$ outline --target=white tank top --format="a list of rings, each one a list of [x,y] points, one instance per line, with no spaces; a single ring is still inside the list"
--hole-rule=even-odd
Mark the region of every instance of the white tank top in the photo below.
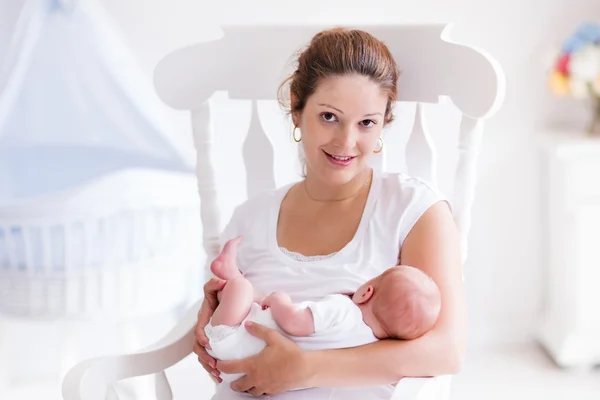
[[[294,302],[317,301],[330,294],[351,294],[366,281],[378,275],[388,268],[397,265],[402,244],[410,230],[423,213],[435,203],[446,200],[437,190],[423,180],[402,174],[374,172],[373,179],[360,223],[352,240],[339,251],[327,257],[315,257],[307,260],[300,257],[294,257],[277,243],[276,231],[281,202],[288,191],[295,183],[267,192],[246,201],[237,207],[221,236],[221,243],[240,235],[244,237],[238,248],[238,267],[247,279],[258,289],[267,294],[277,291],[286,291]],[[277,399],[313,399],[326,398],[331,400],[374,399],[389,399],[393,390],[391,384],[384,387],[370,388],[368,392],[356,389],[352,391],[328,388],[310,389],[273,397]],[[232,393],[215,396],[218,400],[234,398]]]

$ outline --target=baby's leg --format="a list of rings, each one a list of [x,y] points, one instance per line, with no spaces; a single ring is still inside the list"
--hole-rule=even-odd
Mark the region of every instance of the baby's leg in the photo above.
[[[232,326],[239,325],[247,316],[250,311],[254,295],[254,291],[250,282],[240,275],[240,277],[228,281],[222,290],[219,294],[219,304],[212,317],[211,322],[213,326],[221,325]]]
[[[236,260],[237,252],[237,246],[241,241],[242,237],[237,237],[226,242],[221,252],[211,264],[211,272],[216,276],[224,280],[232,280],[242,275],[237,266]]]
[[[271,309],[272,315],[275,322],[281,329],[290,335],[299,337],[308,336],[314,333],[314,321],[312,311],[308,308],[300,308],[291,301],[290,297],[286,293],[280,292],[275,292],[265,298],[262,305]]]
[[[240,273],[236,263],[237,246],[241,238],[236,238],[227,242],[219,256],[215,259],[211,265],[211,271],[218,277],[227,281],[224,287],[218,294],[219,304],[212,317],[211,322],[213,326],[221,325],[232,326],[239,325],[248,314],[254,299],[254,290],[251,283]]]

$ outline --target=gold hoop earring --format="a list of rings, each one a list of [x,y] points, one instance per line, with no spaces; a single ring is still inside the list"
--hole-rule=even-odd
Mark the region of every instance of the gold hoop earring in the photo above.
[[[383,150],[384,146],[384,142],[382,137],[380,135],[379,139],[379,143],[380,141],[381,145],[379,149],[380,150],[374,151],[372,152],[376,154],[377,154],[381,152]]]
[[[301,140],[301,135],[299,139],[296,138],[296,132],[297,126],[295,126],[292,133],[293,139],[296,143],[299,143]]]

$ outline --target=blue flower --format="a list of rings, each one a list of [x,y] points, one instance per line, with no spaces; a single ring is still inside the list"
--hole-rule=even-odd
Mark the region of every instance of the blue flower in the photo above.
[[[589,44],[600,44],[600,25],[592,22],[585,22],[580,25],[573,35],[566,39],[561,48],[561,51],[568,54],[575,52]]]

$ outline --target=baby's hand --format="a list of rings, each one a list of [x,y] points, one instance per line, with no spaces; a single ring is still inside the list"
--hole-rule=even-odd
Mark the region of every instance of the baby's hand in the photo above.
[[[282,305],[291,304],[291,299],[287,293],[281,292],[274,292],[268,296],[263,300],[261,305],[263,310],[268,308],[272,308],[274,304],[278,305]]]

